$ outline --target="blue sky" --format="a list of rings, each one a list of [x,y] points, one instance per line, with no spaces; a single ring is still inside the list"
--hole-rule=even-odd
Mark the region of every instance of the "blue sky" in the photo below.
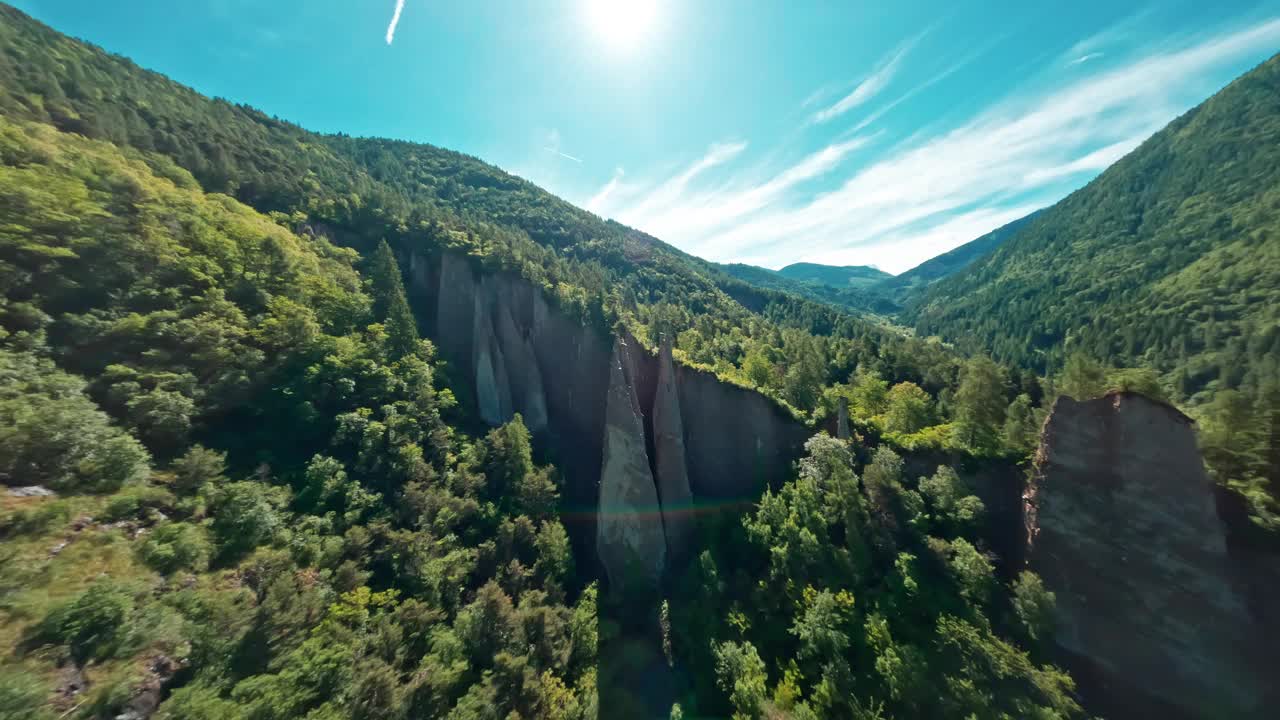
[[[87,39],[203,91],[247,103],[315,130],[419,140],[477,155],[606,217],[616,218],[705,258],[777,267],[796,261],[874,265],[896,273],[1065,196],[1172,119],[1280,49],[1280,2],[1008,2],[871,2],[803,0],[640,0],[625,11],[604,0],[402,0],[131,0],[18,0],[15,5],[64,32]]]

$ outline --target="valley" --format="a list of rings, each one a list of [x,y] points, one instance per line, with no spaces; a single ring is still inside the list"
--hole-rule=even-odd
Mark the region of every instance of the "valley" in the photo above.
[[[425,144],[313,132],[247,106],[207,97],[0,4],[0,718],[109,718],[1080,717],[1262,717],[1274,706],[1280,582],[1280,236],[1276,232],[1280,57],[1272,57],[1154,136],[1068,198],[894,277],[870,267],[718,265],[574,205],[476,158]]]

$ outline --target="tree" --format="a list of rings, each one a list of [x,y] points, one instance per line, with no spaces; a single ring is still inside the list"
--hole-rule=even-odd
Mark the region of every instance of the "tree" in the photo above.
[[[749,642],[726,641],[713,646],[718,686],[727,694],[734,709],[733,720],[753,720],[760,717],[763,704],[767,697],[765,665],[754,646]]]
[[[772,382],[773,366],[758,345],[753,345],[744,356],[742,362],[742,371],[749,381],[757,388],[768,388]]]
[[[999,429],[1004,421],[1005,401],[1005,382],[1000,369],[995,363],[985,356],[977,356],[966,363],[962,372],[961,381],[955,397],[955,418],[957,438],[963,444],[976,450],[988,451],[996,448]]]
[[[1038,440],[1039,429],[1037,421],[1037,414],[1028,395],[1024,393],[1018,395],[1009,405],[1005,413],[1005,420],[1002,433],[1002,439],[1005,447],[1014,452],[1021,454],[1027,454],[1034,448]]]
[[[180,495],[193,495],[206,485],[224,481],[226,453],[210,450],[200,445],[195,445],[173,462],[170,469],[174,474],[173,490]]]
[[[929,425],[931,420],[931,397],[922,389],[911,381],[895,384],[888,392],[887,401],[888,406],[885,418],[885,431],[906,434],[914,433]]]
[[[45,625],[54,638],[68,646],[73,658],[82,665],[91,660],[100,660],[112,657],[121,650],[130,630],[129,618],[134,608],[133,596],[121,586],[109,580],[98,580],[68,604],[57,609],[46,618]]]
[[[416,323],[408,304],[399,265],[390,247],[384,239],[380,241],[370,262],[370,275],[375,317],[384,322],[386,328],[388,346],[393,358],[399,358],[417,351],[419,340]]]
[[[1254,412],[1255,408],[1247,396],[1237,390],[1225,390],[1219,392],[1206,410],[1200,436],[1205,458],[1217,481],[1224,484],[1231,480],[1241,480],[1261,472],[1265,463],[1263,430]]]
[[[1168,402],[1168,395],[1164,388],[1156,371],[1150,368],[1126,368],[1113,371],[1108,378],[1108,391],[1114,390],[1141,394],[1149,398],[1163,402]]]
[[[520,490],[526,478],[535,471],[532,457],[531,436],[518,412],[510,421],[489,431],[481,445],[481,468],[485,475],[490,492],[496,497],[503,497],[523,500]],[[531,495],[537,497],[537,489],[531,489]],[[530,502],[537,501],[531,496]]]
[[[164,574],[168,574],[185,569],[201,571],[207,568],[210,552],[210,546],[203,529],[188,523],[172,522],[163,524],[153,530],[146,538],[139,552],[142,559],[147,565]]]
[[[855,376],[851,391],[852,410],[858,417],[869,418],[882,414],[886,410],[888,403],[888,385],[887,381],[882,380],[878,373],[860,367]]]
[[[1077,351],[1068,356],[1058,387],[1062,393],[1081,401],[1101,396],[1106,390],[1106,371],[1100,363],[1082,352]]]
[[[1013,609],[1029,638],[1034,641],[1043,641],[1050,637],[1053,629],[1056,595],[1046,589],[1040,577],[1032,572],[1023,570],[1014,582],[1012,602]]]
[[[279,488],[273,488],[261,482],[242,481],[225,485],[214,495],[212,503],[213,513],[211,528],[216,539],[221,557],[230,559],[249,551],[273,539],[282,526],[282,519],[278,511],[285,503]]]

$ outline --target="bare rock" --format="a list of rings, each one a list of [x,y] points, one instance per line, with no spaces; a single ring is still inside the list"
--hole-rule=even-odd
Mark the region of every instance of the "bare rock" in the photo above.
[[[610,363],[610,382],[607,394],[597,525],[597,550],[615,592],[635,587],[656,587],[665,566],[666,546],[659,501],[647,454],[643,422],[634,381],[635,373],[627,344],[619,339],[615,343]]]
[[[1197,446],[1191,420],[1172,407],[1135,394],[1119,393],[1083,403],[1060,397],[1046,423],[1024,503],[1029,564],[1057,596],[1056,643],[1072,657],[1082,658],[1106,689],[1104,704],[1128,703],[1123,713],[1164,714],[1155,708],[1173,708],[1189,716],[1237,717],[1255,714],[1263,691],[1255,673],[1254,622],[1247,611],[1243,595],[1229,577],[1225,530],[1216,512],[1213,489]],[[1150,698],[1146,708],[1137,698]]]
[[[694,503],[689,481],[684,439],[684,431],[670,340],[664,337],[659,348],[657,381],[653,404],[652,417],[656,475],[668,550],[675,557],[685,557],[689,549]]]
[[[851,436],[848,403],[848,399],[842,396],[838,398],[837,409],[837,438],[843,440],[849,440]]]
[[[35,485],[31,486],[12,487],[7,489],[6,493],[8,496],[21,498],[38,497],[45,497],[56,496],[55,492],[42,486]]]

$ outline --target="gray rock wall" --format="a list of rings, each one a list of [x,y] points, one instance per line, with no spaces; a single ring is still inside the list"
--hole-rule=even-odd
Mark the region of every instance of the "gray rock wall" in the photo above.
[[[1057,596],[1056,643],[1070,656],[1085,660],[1108,696],[1130,703],[1127,711],[1134,711],[1135,698],[1150,698],[1149,711],[1170,707],[1190,717],[1238,717],[1258,714],[1262,695],[1256,623],[1230,573],[1225,531],[1215,508],[1213,487],[1204,469],[1190,420],[1173,408],[1138,395],[1121,393],[1085,402],[1060,397],[1045,425],[1025,503],[1028,562]]]

